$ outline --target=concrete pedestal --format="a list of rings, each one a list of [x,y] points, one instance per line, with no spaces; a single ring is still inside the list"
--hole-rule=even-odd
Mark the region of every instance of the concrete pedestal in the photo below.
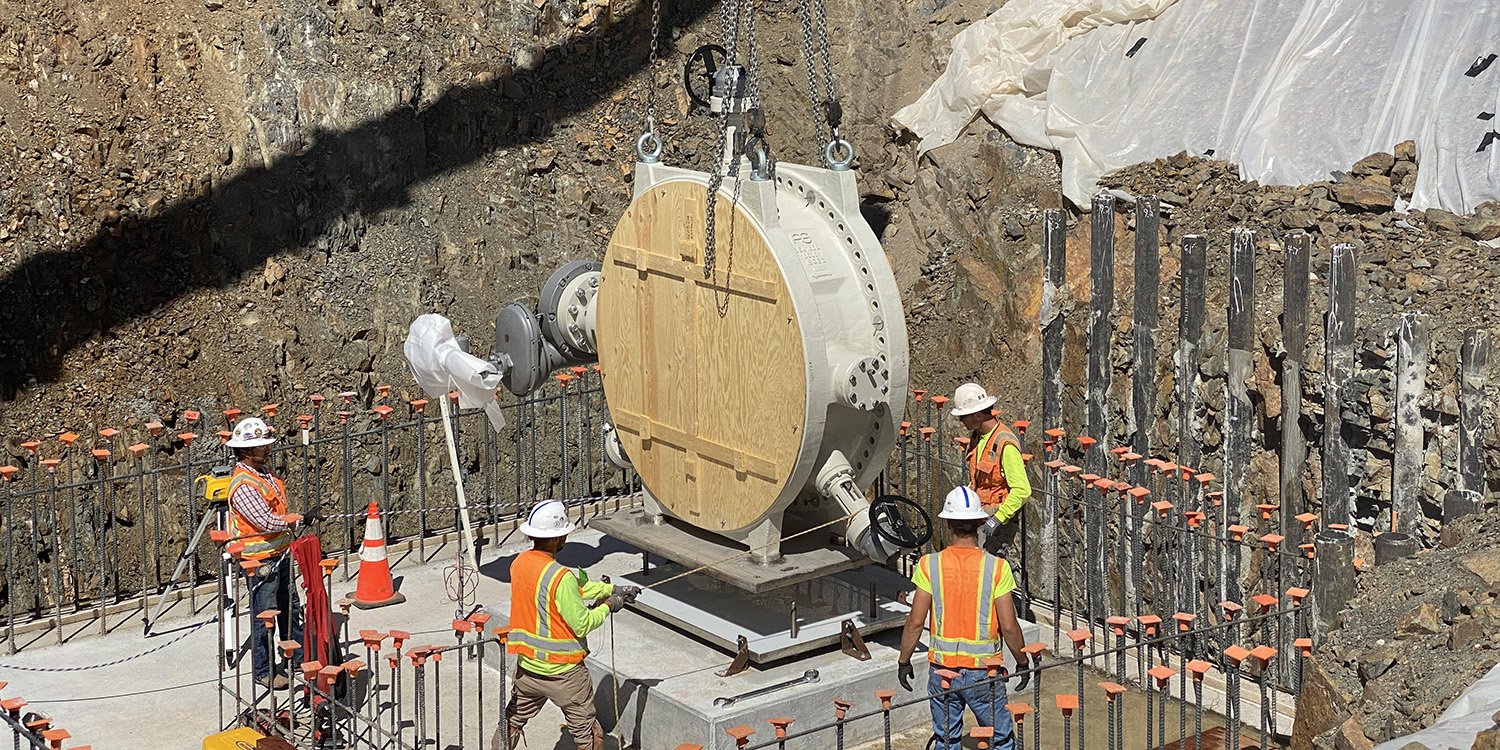
[[[595,704],[599,720],[610,733],[616,725],[616,692],[618,696],[619,724],[627,746],[639,748],[671,748],[687,742],[715,750],[732,750],[734,742],[724,730],[744,724],[757,731],[754,742],[774,736],[768,718],[794,718],[793,732],[833,721],[835,697],[854,702],[850,717],[878,709],[877,690],[895,689],[897,703],[924,695],[928,676],[925,652],[920,649],[913,660],[916,671],[913,694],[900,689],[895,678],[900,631],[889,631],[867,639],[871,660],[858,661],[829,646],[821,651],[750,668],[732,678],[715,675],[729,665],[732,657],[721,649],[641,615],[626,610],[589,636],[590,655],[585,662],[595,683]],[[819,671],[819,682],[798,685],[723,707],[714,706],[715,698],[732,697],[799,677],[810,669]],[[846,724],[845,746],[878,740],[884,731],[882,717],[878,715]],[[928,704],[921,702],[891,712],[892,731],[928,726],[931,720]],[[833,732],[787,741],[788,750],[822,750],[833,747]],[[1034,624],[1022,622],[1026,642],[1038,641],[1040,633]],[[507,613],[489,610],[495,617],[491,625],[504,623]],[[493,651],[489,663],[498,668]]]

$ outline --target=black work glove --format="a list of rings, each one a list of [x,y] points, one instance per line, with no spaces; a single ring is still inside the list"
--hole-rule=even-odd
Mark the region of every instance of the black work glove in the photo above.
[[[1000,536],[1001,523],[998,517],[991,516],[987,522],[981,527],[979,535],[982,541],[984,550],[989,553],[998,557],[1002,555]]]
[[[607,598],[606,603],[612,613],[616,613],[625,607],[626,601],[625,597],[618,593],[614,593]]]
[[[1024,690],[1029,684],[1032,674],[1031,669],[1033,665],[1030,659],[1018,666],[1018,671],[1022,672],[1018,680],[1013,689],[1014,692],[1018,693]]]
[[[910,680],[914,679],[914,668],[910,662],[898,662],[898,681],[902,688],[909,692],[913,690]]]
[[[615,586],[613,593],[622,597],[628,603],[634,604],[637,597],[642,591],[641,587],[629,585]]]

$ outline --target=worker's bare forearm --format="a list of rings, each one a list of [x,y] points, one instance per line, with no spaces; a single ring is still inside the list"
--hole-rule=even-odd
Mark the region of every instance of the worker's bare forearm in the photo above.
[[[904,663],[909,663],[919,641],[923,628],[922,618],[908,617],[903,629],[899,662]]]
[[[1023,635],[1018,623],[1012,627],[1003,628],[1003,636],[1006,644],[1013,657],[1016,664],[1020,667],[1024,667],[1027,658],[1023,650],[1025,645]]]

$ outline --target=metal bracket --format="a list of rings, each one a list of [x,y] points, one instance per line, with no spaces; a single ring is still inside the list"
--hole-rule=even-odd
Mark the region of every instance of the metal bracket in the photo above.
[[[840,642],[843,653],[859,661],[866,661],[870,659],[871,655],[864,640],[851,618],[843,621],[841,627]]]
[[[745,636],[741,635],[737,639],[737,653],[731,664],[723,670],[715,672],[716,676],[723,677],[730,677],[738,674],[744,671],[748,668],[750,657],[748,650],[748,641]]]

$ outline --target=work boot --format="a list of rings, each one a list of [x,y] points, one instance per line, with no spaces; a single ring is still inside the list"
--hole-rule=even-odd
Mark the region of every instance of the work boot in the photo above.
[[[278,674],[269,677],[257,678],[256,682],[262,686],[274,690],[284,690],[290,688],[290,680],[284,675]]]

